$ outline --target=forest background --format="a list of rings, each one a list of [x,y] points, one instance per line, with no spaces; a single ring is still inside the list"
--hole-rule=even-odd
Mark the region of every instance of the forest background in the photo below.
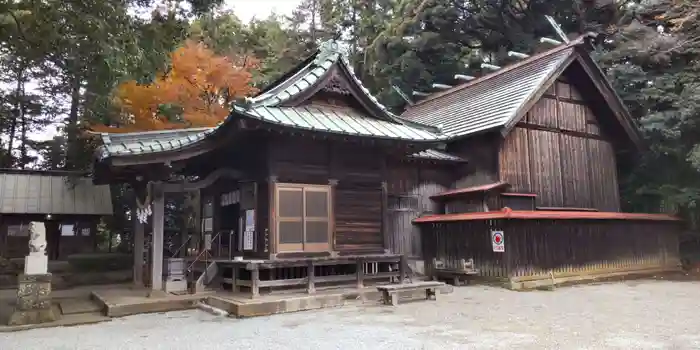
[[[135,131],[217,125],[228,113],[228,103],[254,93],[312,53],[323,39],[338,38],[345,43],[358,76],[382,102],[399,114],[407,103],[392,86],[408,94],[413,90],[430,91],[433,83],[452,84],[455,73],[479,75],[478,63],[487,58],[498,64],[510,49],[530,54],[543,36],[557,38],[544,16],[551,15],[571,36],[590,31],[599,34],[595,56],[632,113],[648,145],[635,168],[620,171],[625,210],[665,207],[682,215],[694,229],[697,225],[700,191],[700,2],[691,0],[303,0],[291,15],[272,15],[243,22],[219,0],[0,0],[0,168],[89,170],[95,145],[87,130]],[[112,186],[116,211],[102,229],[128,232],[127,211],[133,200],[123,186]],[[183,210],[184,198],[170,200],[169,228],[178,226],[177,212]],[[35,137],[48,133],[56,136],[46,141]]]

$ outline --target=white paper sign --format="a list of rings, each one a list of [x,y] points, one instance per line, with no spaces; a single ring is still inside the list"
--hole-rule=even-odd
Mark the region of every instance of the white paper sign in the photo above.
[[[491,235],[492,247],[494,252],[505,252],[504,236],[504,232],[502,231],[491,231]]]
[[[244,242],[243,243],[243,249],[246,250],[253,250],[253,232],[255,231],[246,230],[244,233],[243,238]]]

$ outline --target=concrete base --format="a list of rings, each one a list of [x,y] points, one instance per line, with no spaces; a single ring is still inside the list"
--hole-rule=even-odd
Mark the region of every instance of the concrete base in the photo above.
[[[568,273],[566,274],[556,273],[552,275],[525,276],[511,279],[505,282],[504,286],[511,290],[552,290],[557,286],[563,286],[582,283],[587,283],[629,276],[630,278],[679,271],[679,267],[675,265],[671,266],[629,269],[590,272],[586,273]]]
[[[8,322],[9,325],[22,325],[44,323],[56,321],[57,317],[52,306],[51,299],[51,274],[31,275],[23,274],[19,276],[17,295],[16,308]]]
[[[104,315],[111,317],[120,317],[137,314],[174,311],[193,309],[197,307],[196,303],[214,293],[200,293],[193,295],[168,295],[166,292],[159,296],[152,296],[150,291],[144,290],[126,290],[94,291],[91,295],[91,299],[99,305],[100,305]]]
[[[349,303],[357,301],[379,303],[381,299],[381,293],[374,287],[368,287],[361,290],[353,289],[348,289],[344,291],[330,290],[313,295],[277,296],[270,296],[254,300],[246,298],[229,297],[224,295],[216,296],[211,296],[205,299],[206,304],[226,312],[232,317],[252,317],[303,311],[343,306]],[[418,300],[425,298],[425,291],[405,292],[400,293],[401,297]],[[447,285],[439,289],[442,294],[452,293],[452,286]]]
[[[164,284],[164,288],[166,293],[176,293],[183,292],[187,291],[187,282],[184,276],[178,278],[178,277],[171,276],[166,278]]]

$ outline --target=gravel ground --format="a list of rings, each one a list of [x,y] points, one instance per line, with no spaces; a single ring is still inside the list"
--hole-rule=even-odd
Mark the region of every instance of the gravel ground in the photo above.
[[[697,298],[700,282],[633,281],[629,282],[561,288],[551,292],[513,292],[502,289],[482,286],[456,288],[453,294],[439,296],[440,301],[405,303],[396,308],[371,305],[348,307],[240,320],[214,316],[200,311],[192,311],[132,316],[101,324],[59,329],[43,329],[0,335],[0,350],[63,349],[169,349],[238,349],[383,349],[626,349],[700,349],[700,313]]]

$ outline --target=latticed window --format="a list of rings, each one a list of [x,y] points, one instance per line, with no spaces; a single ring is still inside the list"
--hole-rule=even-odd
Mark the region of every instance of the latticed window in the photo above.
[[[275,216],[277,227],[278,248],[280,252],[317,251],[326,251],[330,249],[331,226],[332,220],[330,186],[289,184],[278,184],[276,188],[276,205]]]

